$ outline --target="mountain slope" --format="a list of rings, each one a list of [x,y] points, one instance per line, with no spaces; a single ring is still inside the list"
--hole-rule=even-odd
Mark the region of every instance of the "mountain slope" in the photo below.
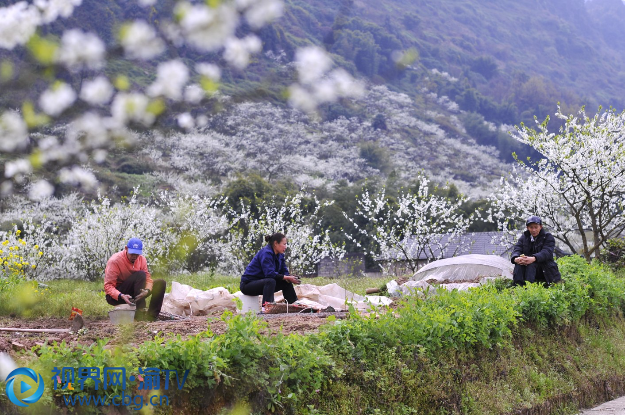
[[[191,134],[168,131],[175,126],[173,119],[164,120],[164,133],[147,134],[143,157],[148,167],[135,168],[112,157],[99,171],[103,180],[112,186],[124,181],[145,180],[152,186],[174,187],[180,177],[192,188],[194,179],[202,185],[227,181],[239,173],[258,173],[268,179],[291,176],[311,187],[341,180],[356,181],[369,177],[397,177],[406,179],[422,169],[440,181],[453,180],[464,190],[480,185],[484,190],[506,170],[513,150],[523,157],[531,154],[507,135],[513,124],[533,122],[534,115],[542,118],[554,112],[556,103],[562,101],[565,111],[576,111],[581,105],[625,107],[625,5],[619,0],[531,0],[520,2],[509,0],[384,0],[288,0],[284,17],[259,32],[264,48],[245,72],[225,68],[220,89],[227,98],[218,105],[188,107],[188,112],[209,117],[208,127]],[[297,78],[292,64],[296,48],[313,44],[325,47],[339,65],[368,82],[368,95],[360,100],[348,100],[320,107],[317,119],[285,109],[284,89]],[[85,0],[72,17],[42,30],[42,35],[58,36],[63,29],[77,27],[96,32],[109,44],[116,42],[114,32],[124,21],[140,18],[158,22],[174,2],[166,0],[147,12],[133,1]],[[115,57],[103,71],[111,77],[126,73],[135,87],[144,87],[154,79],[154,63],[138,64]],[[29,85],[28,91],[2,91],[0,106],[14,108],[10,103],[28,93],[35,94],[45,86],[45,80],[16,79],[15,85]],[[221,62],[218,54],[200,54],[184,47],[169,50],[163,59],[180,58],[191,64],[198,61]],[[293,170],[271,172],[263,167],[282,149]],[[25,69],[29,64],[25,52],[2,52],[0,58],[11,58]],[[82,79],[69,75],[65,78],[78,90]],[[403,56],[416,58],[398,65],[396,61]],[[223,128],[229,123],[243,123],[236,128]],[[238,35],[245,35],[249,28],[242,27]],[[270,119],[275,128],[265,125]],[[262,102],[256,106],[246,102]]]

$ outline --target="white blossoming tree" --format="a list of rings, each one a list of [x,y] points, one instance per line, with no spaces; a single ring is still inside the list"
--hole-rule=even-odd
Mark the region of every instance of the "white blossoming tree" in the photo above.
[[[453,200],[430,193],[428,186],[430,181],[422,175],[418,180],[419,185],[416,194],[406,193],[400,194],[394,204],[386,195],[384,189],[376,195],[371,195],[367,189],[358,199],[358,204],[354,218],[345,215],[359,233],[373,242],[368,253],[379,259],[384,272],[389,273],[398,262],[403,262],[410,271],[415,273],[424,257],[428,261],[439,259],[451,244],[457,247],[456,251],[461,251],[464,243],[462,236],[468,229],[474,219],[474,213],[466,218],[461,211],[461,205],[469,199],[461,196]],[[361,243],[352,235],[346,233],[346,236],[360,247]],[[364,221],[365,225],[357,225]]]
[[[5,180],[0,185],[0,195],[12,193],[15,184],[24,185],[32,175],[44,167],[57,173],[52,182],[47,178],[38,178],[29,182],[29,197],[41,200],[54,193],[54,182],[94,189],[97,185],[96,175],[82,166],[89,160],[102,163],[111,147],[135,143],[137,130],[152,128],[167,115],[176,119],[180,128],[188,130],[206,125],[208,117],[203,114],[195,116],[188,109],[218,98],[221,67],[211,62],[199,62],[190,67],[184,59],[163,57],[168,50],[183,47],[201,54],[218,54],[225,64],[237,70],[244,70],[248,65],[252,55],[262,49],[261,40],[253,33],[282,15],[284,6],[283,0],[236,0],[224,2],[193,3],[186,0],[160,4],[157,19],[150,19],[155,0],[138,0],[145,9],[145,18],[124,22],[117,33],[110,33],[110,39],[119,39],[117,44],[107,45],[97,35],[73,28],[67,30],[58,37],[37,35],[37,29],[58,19],[69,17],[83,0],[44,0],[31,3],[24,1],[0,8],[0,49],[26,49],[37,80],[45,83],[45,90],[36,98],[10,106],[21,110],[0,110],[0,152],[28,155],[22,158],[15,156],[5,166]],[[364,87],[341,69],[331,71],[332,61],[321,48],[309,47],[296,52],[296,63],[299,82],[289,87],[289,103],[298,108],[313,112],[318,104],[361,94]],[[118,59],[120,54],[133,65],[156,66],[156,79],[144,88],[131,85],[130,75],[122,70],[105,76],[103,70],[110,59]],[[0,87],[5,89],[13,86],[14,68],[6,61],[0,69]],[[80,76],[80,91],[66,80],[73,76]],[[67,124],[66,128],[55,128],[60,120]]]
[[[262,207],[260,215],[255,219],[249,209],[245,207],[243,214],[236,218],[237,223],[232,227],[232,231],[227,234],[227,251],[220,262],[223,271],[229,274],[242,274],[244,269],[264,242],[264,236],[279,232],[285,234],[289,240],[285,258],[291,273],[298,274],[307,274],[315,272],[315,265],[324,257],[339,259],[343,258],[345,251],[343,247],[333,243],[330,239],[328,229],[324,232],[319,231],[321,208],[333,202],[326,202],[322,203],[314,196],[310,206],[305,206],[304,199],[311,196],[302,191],[293,196],[287,196],[283,202],[278,202]]]
[[[164,223],[161,211],[155,207],[140,203],[137,199],[137,188],[127,202],[112,204],[108,198],[102,197],[88,205],[84,217],[74,222],[70,230],[61,240],[57,253],[56,271],[64,274],[55,277],[84,279],[93,281],[103,277],[107,261],[115,253],[123,249],[128,240],[133,237],[139,237],[144,242],[144,253],[151,267],[162,266],[168,259],[170,249],[176,245],[178,237],[176,230]]]
[[[225,251],[223,242],[224,236],[230,229],[231,224],[227,216],[222,212],[227,211],[225,197],[215,199],[193,195],[180,195],[174,196],[163,192],[160,196],[160,202],[169,214],[167,226],[175,229],[178,241],[175,255],[170,256],[170,262],[175,261],[180,264],[169,264],[169,268],[183,268],[193,272],[214,266],[214,260],[223,256]]]
[[[501,187],[490,196],[493,206],[490,219],[497,221],[502,230],[514,231],[529,215],[539,215],[554,236],[574,252],[579,252],[589,261],[595,256],[608,239],[621,235],[625,230],[625,113],[617,113],[613,110],[600,111],[590,118],[583,109],[576,115],[563,115],[559,107],[556,116],[564,122],[558,133],[551,133],[547,130],[548,118],[534,130],[523,125],[517,128],[516,139],[532,147],[543,156],[539,161],[518,160],[519,168],[514,170],[508,179],[502,179]]]

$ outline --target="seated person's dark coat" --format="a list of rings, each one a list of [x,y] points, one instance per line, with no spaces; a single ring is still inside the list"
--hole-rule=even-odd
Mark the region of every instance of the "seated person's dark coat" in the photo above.
[[[514,279],[518,282],[525,281],[529,282],[542,281],[550,284],[558,282],[562,279],[556,263],[553,258],[555,246],[555,238],[551,234],[542,229],[533,242],[529,231],[525,231],[513,248],[511,259],[513,265],[515,259],[522,255],[535,257],[536,261],[532,264],[526,266],[515,264]]]

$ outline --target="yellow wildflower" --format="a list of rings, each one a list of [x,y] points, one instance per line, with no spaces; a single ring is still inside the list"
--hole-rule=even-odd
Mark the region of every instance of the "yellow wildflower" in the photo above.
[[[18,229],[16,232],[16,236],[17,234],[18,236],[21,234],[21,230]]]
[[[38,254],[40,256],[44,255],[43,254],[43,252],[39,251]]]
[[[35,269],[36,267],[37,266],[33,264],[32,267],[32,269]]]
[[[34,245],[35,250],[36,249],[39,249],[39,246],[38,245]]]
[[[2,245],[4,246],[8,245],[9,241],[8,240],[4,240],[6,241],[3,241]]]

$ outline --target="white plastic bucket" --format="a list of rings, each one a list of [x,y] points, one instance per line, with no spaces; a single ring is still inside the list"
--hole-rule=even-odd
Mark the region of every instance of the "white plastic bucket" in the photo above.
[[[245,313],[250,312],[256,313],[260,312],[261,308],[260,307],[259,296],[255,296],[241,295],[242,306],[241,313]]]
[[[132,323],[134,321],[135,313],[135,309],[129,310],[128,309],[122,310],[113,310],[108,312],[111,323],[115,325],[126,324]]]

